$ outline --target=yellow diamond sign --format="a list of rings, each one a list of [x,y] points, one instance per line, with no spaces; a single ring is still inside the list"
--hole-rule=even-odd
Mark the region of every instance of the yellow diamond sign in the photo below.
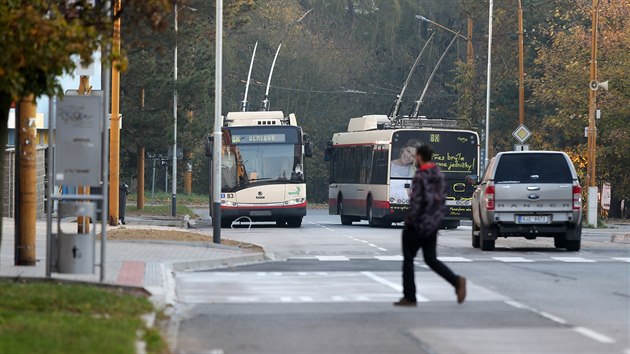
[[[528,140],[531,135],[530,131],[526,126],[521,124],[516,129],[512,134],[521,144]]]

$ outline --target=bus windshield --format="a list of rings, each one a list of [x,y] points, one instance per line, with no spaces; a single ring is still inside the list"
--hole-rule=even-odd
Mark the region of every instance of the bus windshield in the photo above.
[[[293,131],[286,135],[282,132],[274,131],[266,132],[261,134],[260,130],[255,134],[240,130],[232,129],[231,134],[231,144],[224,146],[222,158],[222,191],[234,191],[254,184],[283,183],[303,183],[304,179],[301,158],[301,146],[295,137],[298,135]]]

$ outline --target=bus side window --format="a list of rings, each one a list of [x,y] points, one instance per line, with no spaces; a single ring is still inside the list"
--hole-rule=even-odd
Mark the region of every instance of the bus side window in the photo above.
[[[371,175],[371,184],[386,184],[387,180],[388,163],[387,158],[388,154],[388,150],[381,149],[379,150],[375,150],[373,155]]]

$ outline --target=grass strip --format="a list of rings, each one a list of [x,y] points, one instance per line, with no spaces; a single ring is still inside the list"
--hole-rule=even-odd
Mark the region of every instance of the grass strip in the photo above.
[[[59,282],[22,283],[0,280],[0,353],[134,353],[138,331],[143,332],[149,341],[148,349],[149,353],[166,353],[168,348],[161,337],[155,338],[155,332],[151,329],[147,330],[140,315],[154,311],[153,306],[144,296],[130,293],[119,288],[110,288],[93,285],[58,283]]]

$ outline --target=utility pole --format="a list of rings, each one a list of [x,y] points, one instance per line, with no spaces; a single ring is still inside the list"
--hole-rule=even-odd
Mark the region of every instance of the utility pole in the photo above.
[[[223,48],[222,44],[223,28],[223,0],[217,0],[215,18],[216,18],[215,61],[215,112],[213,132],[213,138],[212,183],[212,200],[213,198],[212,208],[213,242],[219,244],[221,243],[221,201],[220,197],[221,189],[221,154],[222,136],[221,132],[222,120],[222,66]]]
[[[596,89],[589,88],[589,110],[588,143],[588,159],[587,172],[588,194],[588,206],[587,213],[588,223],[597,228],[597,212],[598,208],[596,176],[596,142],[597,132],[595,120],[596,102]],[[599,0],[592,0],[592,27],[591,50],[590,81],[597,83],[597,47],[598,25],[598,16]]]
[[[141,145],[138,149],[138,159],[137,182],[137,209],[141,211],[144,207],[144,187],[145,181],[144,177],[145,165],[145,147]],[[144,111],[145,104],[144,106],[145,90],[143,86],[140,95],[140,112]]]
[[[518,29],[519,51],[519,124],[522,125],[524,124],[524,116],[525,112],[524,107],[524,59],[523,36],[523,15],[522,4],[521,0],[518,0]]]
[[[145,162],[144,155],[145,157],[145,148],[146,147],[142,146],[138,148],[138,159],[137,182],[137,209],[141,211],[144,207],[144,186],[145,182],[144,178]]]
[[[468,16],[467,33],[467,62],[469,70],[475,72],[474,59],[474,50],[472,41],[473,33],[473,21],[470,13]],[[472,122],[474,105],[472,82],[471,80],[470,85],[467,85],[466,90],[466,96],[469,100],[468,105],[468,111],[469,117],[468,117]]]
[[[85,75],[80,75],[80,81],[78,91],[77,90],[78,95],[91,95],[91,88],[89,81],[89,76]],[[77,232],[80,234],[89,233],[90,223],[90,217],[78,216],[77,219]],[[77,186],[77,194],[82,195],[90,195],[90,186]]]
[[[489,0],[489,13],[488,36],[488,47],[487,70],[486,93],[486,105],[485,128],[485,138],[484,167],[484,171],[487,167],[490,156],[489,146],[490,146],[489,142],[490,138],[489,131],[490,109],[491,77],[491,56],[492,38],[493,16],[493,0]]]
[[[110,129],[110,149],[109,188],[109,226],[117,226],[119,217],[119,178],[120,168],[119,164],[120,156],[120,121],[119,106],[120,84],[120,73],[117,67],[119,61],[112,61],[112,89],[111,106]],[[114,24],[113,43],[112,50],[115,55],[120,54],[121,26],[120,14],[121,8],[121,0],[113,0],[114,10],[114,18],[116,18]]]
[[[176,208],[177,180],[176,176],[177,172],[177,124],[178,120],[177,113],[177,73],[178,65],[177,61],[178,53],[178,19],[177,0],[174,0],[174,24],[175,36],[174,59],[174,76],[173,99],[173,119],[174,123],[173,130],[173,139],[172,162],[172,200],[171,206],[172,216],[176,217]]]
[[[16,217],[16,230],[18,234],[16,238],[15,253],[15,265],[22,266],[36,266],[36,231],[35,227],[36,219],[36,129],[35,121],[36,115],[35,95],[28,95],[20,100],[18,109],[19,115],[16,119],[16,131],[19,143],[16,157],[18,165],[17,199],[16,204],[18,211]]]

